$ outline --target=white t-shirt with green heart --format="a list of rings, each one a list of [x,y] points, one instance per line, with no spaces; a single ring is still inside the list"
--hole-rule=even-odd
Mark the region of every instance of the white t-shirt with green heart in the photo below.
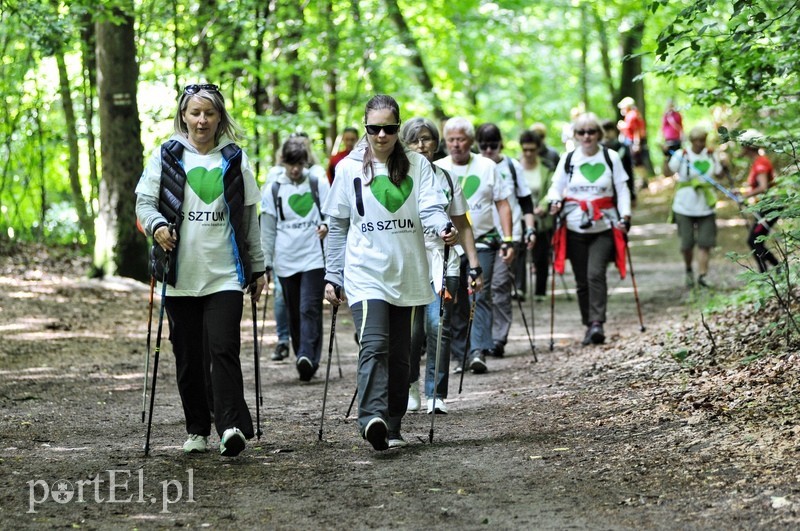
[[[476,240],[487,233],[497,230],[499,235],[499,230],[495,225],[495,202],[508,198],[513,193],[510,186],[502,178],[496,164],[492,160],[477,154],[471,154],[467,165],[454,165],[451,155],[433,162],[448,171],[454,179],[458,180],[468,204],[470,220]],[[487,247],[478,242],[477,247]]]
[[[450,177],[453,186],[451,195],[451,188],[443,169],[434,166],[434,183],[444,194],[450,203],[445,209],[449,217],[468,214],[468,206],[457,178]],[[440,236],[433,231],[426,231],[425,236],[425,242],[429,265],[435,290],[439,292],[441,287],[444,253],[444,243]],[[447,271],[447,276],[460,276],[460,264],[459,249],[453,248],[449,253]]]
[[[567,154],[563,155],[555,171],[550,189],[547,194],[548,202],[561,201],[566,197],[582,201],[590,201],[605,197],[613,197],[616,188],[616,209],[612,208],[605,211],[605,215],[593,223],[591,227],[584,229],[580,227],[585,216],[582,210],[571,205],[565,206],[567,228],[571,231],[585,233],[596,233],[611,229],[609,218],[614,222],[618,219],[617,210],[620,216],[631,216],[630,193],[626,183],[628,176],[617,153],[613,150],[607,150],[612,164],[612,169],[607,165],[602,148],[592,156],[585,155],[580,147],[573,151],[571,162],[573,170],[571,181],[564,167]]]
[[[722,169],[717,157],[704,149],[698,154],[690,150],[676,150],[669,162],[669,168],[678,175],[678,184],[674,197],[672,208],[675,213],[687,216],[706,216],[714,213],[714,207],[709,205],[704,189],[709,189],[713,195],[713,185],[704,180],[704,178],[714,181],[714,175],[722,173]],[[679,184],[694,181],[702,186],[699,188]]]
[[[447,200],[440,188],[433,185],[433,172],[429,162],[417,153],[407,153],[411,164],[408,176],[399,188],[389,181],[387,167],[380,163],[374,163],[375,177],[369,185],[365,184],[361,161],[349,156],[339,162],[336,168],[336,177],[323,207],[323,213],[331,217],[349,219],[344,266],[344,288],[349,304],[372,299],[382,300],[397,306],[415,306],[430,304],[434,299],[430,284],[431,276],[426,255],[424,230],[419,215],[421,210],[446,206]],[[363,215],[359,213],[354,182],[360,178]]]
[[[508,200],[512,213],[512,236],[514,241],[522,241],[523,229],[522,217],[523,213],[518,198],[531,195],[531,190],[525,178],[523,167],[518,161],[509,157],[504,157],[497,165],[497,167],[505,187],[514,191],[509,195]],[[498,213],[495,208],[494,215],[494,222],[501,236],[506,236],[503,232]],[[514,165],[516,176],[516,182],[509,166],[509,162]]]
[[[167,296],[202,296],[228,290],[241,291],[235,267],[232,242],[233,233],[223,195],[222,170],[223,160],[221,148],[229,142],[222,142],[206,155],[200,154],[184,139],[176,135],[172,138],[179,140],[184,146],[183,167],[187,175],[187,182],[185,187],[177,259],[178,272],[176,286],[167,286]],[[160,145],[153,153],[135,191],[158,198],[161,173],[161,150]],[[260,201],[260,193],[247,157],[243,151],[241,166],[245,188],[245,206],[254,205]]]
[[[278,189],[278,199],[281,205],[280,211],[276,208],[272,192],[272,182],[267,181],[262,198],[262,213],[274,216],[277,220],[273,266],[275,274],[280,277],[288,277],[298,273],[324,268],[324,258],[322,252],[322,243],[316,232],[321,222],[320,213],[314,201],[309,180],[309,171],[305,170],[303,182],[293,183],[281,165],[280,170],[275,177],[275,181],[281,184]],[[321,179],[317,177],[320,206],[326,200],[330,187],[325,175]]]

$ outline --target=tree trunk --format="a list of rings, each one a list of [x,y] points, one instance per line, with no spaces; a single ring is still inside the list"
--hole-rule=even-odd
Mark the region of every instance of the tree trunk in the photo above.
[[[438,122],[442,122],[446,117],[442,105],[436,94],[432,80],[425,65],[419,50],[416,40],[413,35],[404,18],[396,0],[385,0],[389,16],[398,29],[398,35],[404,45],[410,53],[410,60],[412,64],[414,72],[419,82],[422,86],[423,92],[431,95],[433,99],[433,113]]]
[[[134,190],[143,167],[143,151],[140,135],[141,126],[138,115],[137,96],[138,67],[136,59],[133,7],[128,5],[128,11],[115,10],[115,17],[122,21],[119,25],[106,21],[97,23],[97,43],[102,172],[95,252],[95,266],[98,271],[146,280],[148,276],[147,241],[136,227]]]
[[[638,108],[642,115],[645,116],[645,109],[644,86],[642,78],[634,80],[642,73],[641,57],[635,55],[641,48],[642,37],[644,32],[644,22],[637,22],[630,30],[622,34],[622,55],[623,55],[620,86],[620,92],[617,96],[616,102],[623,97],[628,96],[632,97],[636,102]]]
[[[588,55],[588,31],[581,31],[581,50],[580,73],[580,83],[581,99],[587,111],[591,110],[589,106],[588,75],[587,55]],[[584,28],[588,28],[588,15],[586,3],[582,3],[580,6],[581,26]]]
[[[94,100],[96,93],[96,71],[97,67],[95,51],[95,39],[94,24],[89,13],[82,16],[81,27],[81,51],[83,71],[83,103],[87,135],[86,136],[88,150],[90,189],[89,215],[94,219],[94,202],[98,199],[99,187],[98,165],[94,125]]]
[[[76,120],[67,70],[64,56],[62,50],[56,50],[55,56],[59,78],[59,87],[65,119],[66,141],[69,154],[67,170],[74,204],[78,217],[80,226],[90,246],[94,244],[94,232],[93,221],[88,212],[86,199],[81,186],[79,174],[79,151]]]
[[[255,10],[255,15],[259,29],[256,41],[258,44],[255,51],[255,60],[258,73],[254,77],[252,92],[254,111],[257,118],[254,124],[254,156],[255,162],[254,169],[257,180],[261,174],[262,152],[261,129],[259,117],[264,116],[268,103],[268,97],[263,77],[263,61],[264,49],[268,44],[267,22],[270,14],[270,2],[264,2],[263,5],[256,5]]]
[[[599,38],[601,61],[605,82],[607,86],[611,111],[610,116],[616,116],[618,110],[616,105],[619,100],[619,94],[615,86],[611,66],[609,40],[606,28],[606,24],[601,18],[596,6],[593,2],[592,7],[592,13],[596,28]]]
[[[327,38],[326,38],[328,57],[327,65],[328,64],[326,81],[327,103],[328,128],[326,136],[326,155],[333,155],[334,151],[337,147],[338,129],[338,103],[337,98],[338,86],[338,77],[335,65],[335,61],[339,46],[339,39],[337,30],[332,21],[332,0],[325,0],[323,7],[323,17],[327,22]]]

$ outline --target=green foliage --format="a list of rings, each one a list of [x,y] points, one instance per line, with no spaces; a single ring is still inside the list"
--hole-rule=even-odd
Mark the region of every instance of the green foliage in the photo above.
[[[658,35],[656,72],[671,80],[689,76],[703,79],[703,83],[688,91],[699,105],[736,106],[737,114],[719,130],[721,141],[738,142],[742,130],[755,127],[767,134],[761,145],[776,164],[779,174],[776,184],[758,204],[758,211],[772,210],[782,218],[778,229],[773,231],[764,240],[781,259],[782,265],[765,273],[754,271],[750,256],[730,253],[728,257],[747,268],[743,275],[746,285],[745,289],[716,302],[723,305],[753,303],[756,312],[769,303],[776,303],[782,315],[761,333],[775,332],[786,335],[787,342],[800,331],[793,315],[797,310],[796,287],[798,272],[797,252],[800,241],[800,204],[798,194],[800,183],[798,144],[800,140],[800,117],[797,95],[800,91],[800,80],[796,66],[800,56],[800,8],[799,2],[775,2],[768,0],[698,0],[672,13],[674,17]],[[652,12],[668,8],[668,2],[661,0],[651,3]],[[751,215],[756,214],[755,206],[745,209]]]
[[[522,0],[396,1],[411,35],[401,35],[391,16],[389,0],[226,1],[220,0],[135,1],[139,71],[139,103],[143,141],[147,153],[169,135],[178,94],[184,84],[206,80],[220,85],[233,115],[247,133],[241,144],[261,166],[261,179],[285,136],[299,128],[310,133],[317,155],[324,160],[334,144],[328,128],[360,125],[365,101],[376,92],[390,93],[400,101],[404,117],[431,116],[438,105],[446,115],[466,115],[476,122],[493,121],[502,128],[510,155],[517,155],[516,137],[535,120],[549,125],[548,143],[561,149],[560,128],[583,97],[582,82],[586,80],[586,106],[604,118],[617,118],[616,99],[621,75],[620,37],[637,24],[645,23],[640,57],[646,72],[653,67],[659,34],[668,23],[679,29],[694,19],[714,19],[697,6],[718,9],[715,2],[695,2],[695,7],[683,8],[684,2],[611,0],[530,2]],[[45,221],[54,205],[68,199],[64,120],[51,55],[63,50],[69,68],[82,151],[80,169],[87,201],[97,201],[87,176],[88,131],[97,131],[97,118],[90,124],[84,102],[96,108],[96,99],[83,100],[92,66],[80,64],[81,31],[133,4],[131,0],[79,0],[68,2],[3,0],[0,15],[0,91],[6,105],[0,112],[0,150],[8,162],[0,171],[0,230],[24,239],[61,239]],[[708,87],[714,78],[700,68],[659,79],[645,73],[650,138],[656,138],[663,101],[688,89]],[[417,66],[410,60],[418,53],[434,85],[432,94],[420,87]],[[707,108],[684,108],[687,120],[707,115]],[[609,73],[603,66],[602,37],[607,39]],[[748,21],[745,8],[724,11]],[[790,62],[775,67],[775,80]],[[665,53],[678,39],[665,39]],[[708,26],[701,35],[710,36],[716,26]],[[755,17],[760,28],[769,22]]]

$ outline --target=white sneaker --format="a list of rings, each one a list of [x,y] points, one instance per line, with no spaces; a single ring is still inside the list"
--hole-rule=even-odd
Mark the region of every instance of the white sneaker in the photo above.
[[[183,445],[183,451],[188,454],[189,453],[204,453],[208,451],[207,444],[208,437],[195,434],[190,434],[189,437]]]
[[[448,412],[447,408],[443,399],[437,398],[435,400],[435,410],[436,414],[447,414]],[[434,409],[434,399],[427,399],[427,413],[429,414],[433,413]]]
[[[420,401],[420,397],[419,388],[418,382],[414,382],[410,384],[409,390],[409,394],[407,407],[407,411],[415,412],[419,410],[421,405]]]
[[[246,442],[244,435],[239,429],[234,427],[226,429],[224,432],[220,442],[220,455],[228,457],[234,457],[240,454],[244,450]]]
[[[389,435],[388,444],[389,449],[405,447],[409,443],[399,434]]]

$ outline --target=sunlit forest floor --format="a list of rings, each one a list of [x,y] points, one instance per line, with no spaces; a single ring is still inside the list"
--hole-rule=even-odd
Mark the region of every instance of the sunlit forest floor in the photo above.
[[[706,301],[742,286],[742,266],[724,258],[725,251],[745,251],[746,226],[731,205],[720,205],[720,248],[712,259],[711,289],[687,289],[674,228],[665,222],[671,190],[655,181],[636,206],[631,248],[644,327],[642,332],[630,277],[621,281],[613,268],[608,271],[610,294],[606,345],[580,347],[581,329],[570,270],[557,283],[551,341],[550,301],[522,304],[539,360],[535,363],[517,305],[507,357],[490,360],[487,375],[467,374],[460,394],[457,375],[450,378],[449,415],[436,417],[433,443],[429,445],[430,416],[409,412],[403,424],[409,447],[377,454],[359,437],[353,416],[345,417],[354,389],[357,354],[350,311],[340,310],[322,442],[318,441],[324,370],[308,383],[299,383],[293,363],[268,361],[276,340],[270,310],[261,359],[264,401],[258,410],[264,435],[233,460],[210,454],[184,456],[180,447],[186,437],[169,341],[162,342],[149,458],[143,455],[142,393],[149,285],[119,278],[87,279],[88,261],[68,251],[34,246],[18,247],[0,259],[0,501],[4,525],[20,529],[63,527],[98,529],[199,527],[250,529],[794,529],[799,526],[798,348],[770,330],[781,313],[771,302],[703,313]],[[253,340],[250,308],[244,308],[242,358],[247,399],[255,419]]]

